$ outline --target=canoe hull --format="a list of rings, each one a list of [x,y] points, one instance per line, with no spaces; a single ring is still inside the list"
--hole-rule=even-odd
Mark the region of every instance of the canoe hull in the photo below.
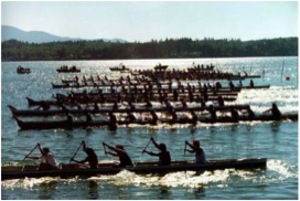
[[[108,121],[93,121],[89,122],[83,121],[78,121],[68,122],[67,120],[59,121],[23,121],[16,118],[17,123],[21,130],[34,130],[57,129],[63,129],[82,128],[95,127],[112,126]],[[163,119],[157,122],[165,123],[173,125],[174,124],[190,124],[194,125],[198,122],[211,124],[218,123],[234,123],[252,121],[276,121],[285,120],[298,121],[298,114],[293,114],[291,115],[282,115],[280,119],[269,115],[256,116],[255,118],[241,117],[237,120],[233,119],[229,117],[219,118],[214,121],[209,118],[203,118],[195,120],[186,118],[187,119],[179,119],[175,120]],[[150,120],[148,121],[136,121],[132,122],[124,121],[118,121],[117,124],[120,125],[127,125],[132,124],[147,125],[145,124],[153,125],[157,125]],[[115,129],[118,127],[115,125]]]
[[[115,164],[107,164],[103,165],[99,164],[99,168],[93,169],[88,169],[74,168],[74,165],[63,165],[62,169],[54,170],[36,170],[33,168],[29,169],[29,170],[25,167],[23,171],[21,171],[22,167],[18,168],[2,167],[2,180],[15,179],[29,178],[52,177],[58,177],[65,178],[77,176],[82,176],[87,177],[99,175],[111,175],[116,174],[125,169],[131,172],[138,174],[165,174],[173,172],[184,171],[208,171],[228,169],[266,169],[267,158],[251,158],[249,159],[236,159],[216,160],[212,160],[207,163],[203,164],[196,164],[192,161],[180,161],[174,162],[169,166],[158,166],[156,162],[151,162],[139,163],[134,167],[128,167],[124,168],[116,167]]]

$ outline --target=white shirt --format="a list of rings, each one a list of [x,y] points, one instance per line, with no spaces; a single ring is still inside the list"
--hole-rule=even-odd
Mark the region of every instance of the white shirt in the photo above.
[[[58,165],[57,161],[56,161],[53,153],[51,152],[49,152],[47,153],[40,158],[46,163],[52,166],[53,167],[57,167]]]

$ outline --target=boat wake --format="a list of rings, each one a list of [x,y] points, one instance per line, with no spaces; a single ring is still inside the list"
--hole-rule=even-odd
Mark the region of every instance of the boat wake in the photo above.
[[[293,169],[296,170],[299,168],[295,168],[294,165],[292,165],[284,161],[278,160],[268,160],[267,163],[267,167],[268,173],[271,179],[274,179],[278,181],[282,181],[291,178],[297,178],[298,176],[298,172],[296,171],[293,172]]]

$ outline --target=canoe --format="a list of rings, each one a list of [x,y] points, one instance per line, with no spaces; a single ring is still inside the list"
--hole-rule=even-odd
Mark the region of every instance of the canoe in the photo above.
[[[194,161],[176,161],[172,162],[170,166],[158,166],[156,162],[142,162],[138,163],[133,167],[127,167],[123,168],[119,167],[114,163],[109,163],[99,164],[98,168],[92,169],[86,169],[80,168],[76,165],[72,164],[61,165],[61,169],[53,170],[37,170],[38,166],[2,166],[1,171],[2,176],[2,180],[17,179],[32,178],[51,177],[55,177],[68,178],[78,176],[84,177],[88,177],[100,175],[113,175],[118,173],[123,170],[125,170],[139,174],[157,174],[161,175],[173,172],[184,171],[197,171],[197,172],[218,170],[231,169],[266,169],[267,158],[246,158],[244,159],[232,159],[214,160],[210,160],[206,163],[202,164],[195,164]]]
[[[85,95],[92,96],[102,95],[105,96],[111,96],[117,94],[122,95],[120,96],[131,95],[149,95],[147,96],[153,95],[153,96],[161,94],[165,94],[169,96],[174,96],[174,93],[177,93],[178,96],[182,95],[186,95],[193,94],[193,96],[199,95],[203,95],[201,94],[204,93],[198,90],[193,90],[192,89],[190,93],[189,92],[188,90],[181,91],[183,90],[176,90],[163,89],[159,91],[160,90],[153,89],[150,91],[146,91],[143,89],[130,89],[129,93],[128,90],[120,90],[122,91],[112,93],[111,90],[108,92],[104,93],[101,91],[92,90],[88,92],[86,90],[82,92],[76,92],[72,89],[71,94],[74,96],[87,96]],[[207,96],[237,96],[239,92],[240,91],[228,91],[230,90],[224,91],[213,91],[209,90],[208,92],[207,90]]]
[[[20,74],[27,74],[31,73],[31,69],[30,68],[26,68],[19,66],[17,69],[17,73]]]
[[[298,119],[298,114],[284,114],[280,116],[282,117],[276,117],[271,115],[265,114],[267,115],[256,115],[255,117],[251,117],[251,118],[247,116],[240,116],[238,120],[234,119],[230,117],[217,117],[216,121],[209,118],[203,118],[197,120],[201,122],[202,123],[212,123],[210,124],[217,123],[232,123],[252,121],[285,121],[283,120],[297,121]]]
[[[124,67],[126,66],[121,66],[123,67],[110,67],[109,69],[112,71],[125,72],[129,72],[130,70],[131,69]]]
[[[58,129],[68,129],[77,128],[100,127],[107,126],[110,128],[111,124],[107,121],[103,120],[99,121],[98,120],[92,121],[74,120],[70,122],[66,120],[44,121],[25,121],[15,118],[16,121],[21,130],[35,130]],[[237,120],[230,117],[217,117],[216,121],[209,118],[203,117],[198,118],[196,121],[202,123],[207,123],[211,124],[218,123],[236,123],[240,122],[263,121],[276,121],[287,120],[298,121],[298,114],[287,114],[282,116],[278,118],[271,115],[258,115],[253,118],[242,116]],[[180,124],[195,124],[195,120],[188,118],[179,118],[175,120],[169,119],[164,119],[158,120],[157,124],[161,123],[165,123],[173,125]],[[151,120],[146,121],[139,120],[131,122],[119,120],[116,124],[121,125],[137,124],[144,125],[148,124],[151,125],[156,124]]]
[[[94,88],[109,87],[116,87],[129,86],[144,87],[144,85],[140,84],[116,84],[112,85],[110,84],[102,85],[104,84],[90,83],[66,83],[58,84],[50,83],[52,84],[52,88],[56,89],[67,88],[81,88],[90,87]],[[270,85],[257,85],[253,86],[236,86],[232,88],[228,87],[223,87],[218,90],[220,91],[239,91],[242,89],[259,89],[270,88]],[[197,90],[200,87],[196,87]],[[145,85],[147,85],[146,82]],[[167,85],[169,84],[164,84]],[[154,85],[156,85],[155,83]]]
[[[68,114],[81,115],[88,114],[86,113],[93,114],[105,114],[111,112],[117,113],[121,113],[134,112],[139,113],[152,112],[150,111],[154,110],[157,112],[165,112],[168,110],[164,107],[157,108],[149,107],[145,107],[132,109],[126,108],[115,109],[109,108],[105,108],[101,107],[98,109],[91,108],[83,109],[52,109],[46,110],[24,109],[18,109],[10,105],[8,105],[9,108],[14,117],[25,116],[45,116],[64,115]],[[204,107],[199,106],[195,107],[175,107],[175,111],[180,112],[190,112],[188,111],[193,110],[196,112],[202,111],[209,110],[208,106]],[[231,106],[238,110],[242,110],[246,109],[250,106],[248,105],[231,105],[225,106],[214,106],[215,111],[220,111],[229,110]]]
[[[100,96],[88,97],[89,98],[83,97],[73,97],[69,98],[68,96],[61,94],[55,94],[56,100],[35,100],[28,98],[27,97],[28,105],[31,106],[40,106],[44,104],[59,106],[64,105],[74,105],[75,103],[80,104],[94,104],[113,103],[118,102],[116,103],[130,102],[135,104],[136,103],[146,103],[146,101],[160,102],[164,100],[166,96],[157,96],[150,98],[148,96],[148,98],[143,95],[139,95],[121,96],[120,97],[116,94],[113,96],[107,97],[99,95]],[[232,102],[236,100],[238,96],[222,96],[224,101],[228,102]],[[178,100],[177,102],[181,99],[187,100],[186,101],[186,103],[191,103],[188,96],[178,96]],[[218,101],[218,96],[208,96],[207,101]],[[201,96],[198,98],[194,96],[194,102],[197,103],[201,103],[200,99],[199,98],[201,98]],[[175,101],[173,96],[169,97],[168,97],[170,102],[171,102]]]
[[[76,67],[76,66],[69,67],[67,66],[62,66],[59,68],[55,70],[59,73],[76,73],[81,72],[81,70],[77,68]]]
[[[160,71],[158,72],[162,71],[165,71],[168,67],[168,65],[162,65],[160,64],[158,65],[154,67],[153,67],[155,71]]]
[[[223,95],[213,94],[209,94],[205,96],[200,93],[192,93],[191,96],[187,93],[178,94],[174,96],[174,93],[148,94],[150,93],[145,94],[141,93],[126,93],[104,94],[96,94],[88,95],[90,94],[82,95],[72,94],[72,96],[67,96],[63,94],[58,94],[58,92],[55,96],[57,100],[61,101],[62,103],[66,102],[89,103],[93,103],[97,102],[102,103],[106,102],[107,103],[121,102],[125,101],[128,102],[137,103],[150,101],[163,102],[167,97],[169,101],[174,101],[176,102],[181,100],[190,101],[200,102],[201,98],[206,101],[218,101],[220,95],[224,101],[236,101],[238,94]]]

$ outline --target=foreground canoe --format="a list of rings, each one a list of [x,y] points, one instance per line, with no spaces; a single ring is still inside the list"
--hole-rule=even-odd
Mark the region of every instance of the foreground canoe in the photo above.
[[[109,163],[99,164],[98,168],[94,169],[88,169],[78,168],[78,166],[73,164],[69,165],[61,165],[61,169],[55,170],[37,170],[38,166],[2,166],[1,175],[2,173],[2,180],[15,179],[31,178],[50,177],[57,177],[66,178],[70,177],[79,176],[87,177],[99,175],[109,175],[116,174],[125,169],[131,172],[138,174],[164,174],[173,172],[184,171],[206,171],[230,169],[266,169],[267,158],[249,158],[247,159],[236,159],[214,160],[210,160],[204,164],[195,164],[194,161],[175,161],[169,166],[158,166],[156,162],[142,162],[138,163],[133,167],[128,167],[124,168],[118,167],[113,163]]]

